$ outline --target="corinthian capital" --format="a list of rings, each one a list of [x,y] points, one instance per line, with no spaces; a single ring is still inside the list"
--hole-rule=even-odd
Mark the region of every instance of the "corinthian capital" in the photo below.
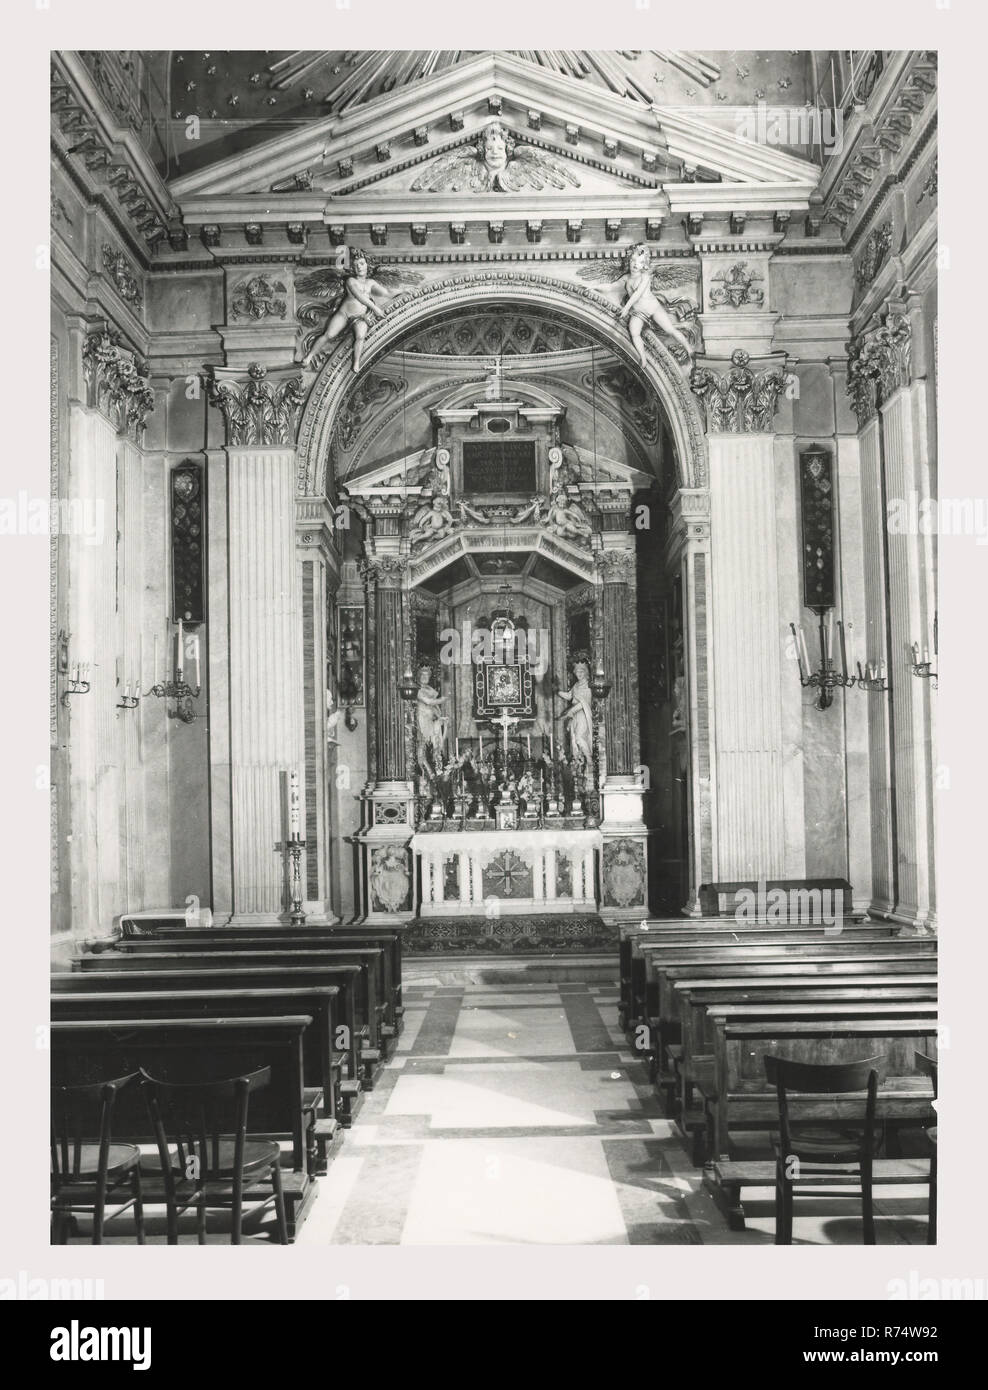
[[[690,387],[704,405],[708,431],[742,433],[772,431],[779,396],[786,384],[786,372],[778,367],[757,373],[749,368],[750,355],[742,349],[736,349],[731,355],[732,369],[722,376],[706,368],[694,367],[690,379]]]
[[[602,550],[597,557],[598,568],[605,583],[631,583],[635,577],[635,551],[630,548]]]
[[[362,572],[367,580],[380,588],[396,588],[401,586],[408,567],[407,558],[396,554],[386,554],[378,555],[372,554],[365,557],[362,563]]]
[[[298,372],[269,379],[267,369],[261,364],[251,363],[245,380],[238,372],[227,369],[212,369],[212,375],[206,380],[210,403],[222,410],[226,421],[228,447],[294,447],[301,408],[304,398],[302,376]]]
[[[897,312],[889,309],[876,327],[852,339],[848,346],[847,390],[860,427],[867,423],[881,406],[902,386],[908,385],[911,379],[911,325],[909,319]]]
[[[146,363],[131,352],[121,346],[117,335],[98,330],[87,335],[82,355],[84,377],[86,381],[89,405],[101,411],[124,434],[140,444],[145,429],[147,416],[154,407],[155,401]]]

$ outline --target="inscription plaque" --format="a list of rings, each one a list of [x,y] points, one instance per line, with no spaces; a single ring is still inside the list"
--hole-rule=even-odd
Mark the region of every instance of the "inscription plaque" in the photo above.
[[[462,489],[465,494],[478,495],[503,494],[530,494],[536,491],[536,443],[532,440],[484,440],[480,441],[464,441],[462,447],[463,482]]]

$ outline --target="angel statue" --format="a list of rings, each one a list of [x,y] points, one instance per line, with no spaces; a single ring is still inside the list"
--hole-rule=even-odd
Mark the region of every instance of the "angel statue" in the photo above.
[[[547,517],[547,523],[559,536],[576,541],[586,540],[592,533],[592,527],[580,503],[569,498],[561,486],[551,496]]]
[[[571,759],[575,769],[585,776],[592,769],[593,753],[593,714],[589,667],[583,661],[576,661],[573,667],[574,680],[570,691],[558,691],[560,697],[570,702],[570,707],[562,714],[562,720],[568,727]]]
[[[436,540],[448,534],[454,528],[454,521],[447,498],[443,495],[437,494],[418,508],[411,520],[409,531],[409,541],[413,547],[425,541]]]
[[[601,283],[622,283],[625,296],[619,319],[628,322],[629,333],[642,366],[647,367],[647,357],[642,337],[645,327],[651,324],[673,339],[679,350],[676,354],[680,360],[689,360],[694,355],[694,345],[676,323],[671,308],[682,317],[695,317],[698,307],[688,298],[682,297],[669,301],[664,293],[694,281],[694,270],[689,266],[673,264],[651,268],[651,253],[647,243],[638,243],[628,250],[625,266],[618,262],[592,263],[578,271],[579,277]]]
[[[349,254],[349,266],[324,267],[296,279],[297,295],[315,295],[328,303],[330,314],[324,330],[309,346],[301,360],[307,368],[349,324],[353,332],[353,371],[359,372],[363,343],[372,317],[382,318],[384,312],[377,301],[391,298],[399,285],[419,282],[423,276],[394,265],[372,265],[362,250],[354,249]],[[309,305],[299,312],[299,320],[310,325],[323,306]]]
[[[511,133],[497,121],[486,125],[476,142],[458,147],[433,161],[411,185],[411,191],[494,192],[515,192],[525,189],[542,190],[548,185],[558,189],[579,186],[579,181],[572,171],[537,147],[516,142]]]

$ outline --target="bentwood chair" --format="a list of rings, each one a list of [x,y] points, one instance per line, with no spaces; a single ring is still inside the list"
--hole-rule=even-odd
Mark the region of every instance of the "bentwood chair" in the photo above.
[[[931,1146],[929,1188],[928,1227],[927,1244],[937,1244],[937,1125],[924,1129],[927,1139]],[[918,1071],[931,1077],[934,1101],[938,1094],[938,1061],[916,1050],[914,1054],[915,1062]]]
[[[876,1244],[873,1199],[873,1163],[883,1140],[882,1126],[876,1124],[877,1088],[887,1069],[884,1055],[849,1064],[809,1064],[766,1055],[764,1059],[768,1082],[776,1087],[779,1111],[779,1134],[775,1137],[776,1171],[775,1244],[791,1244],[795,1195],[799,1189],[829,1187],[860,1186],[865,1244]],[[833,1112],[832,1097],[862,1093],[859,1115],[791,1118],[790,1100],[800,1095],[800,1109],[805,1109],[808,1096],[815,1096],[820,1103],[811,1108]],[[843,1192],[829,1195],[854,1196]]]
[[[66,1243],[76,1213],[92,1212],[92,1244],[102,1244],[105,1223],[133,1207],[138,1244],[144,1244],[144,1230],[139,1147],[135,1144],[112,1141],[113,1112],[118,1093],[138,1076],[134,1074],[91,1084],[52,1087],[51,1124],[51,1188],[52,1244]],[[125,1190],[130,1196],[108,1213],[107,1200],[115,1203]]]
[[[144,1090],[158,1151],[166,1202],[168,1244],[178,1244],[178,1217],[191,1208],[196,1208],[198,1244],[206,1243],[206,1215],[209,1208],[231,1211],[231,1244],[242,1244],[243,1203],[274,1204],[279,1243],[289,1243],[281,1171],[281,1148],[276,1141],[247,1138],[248,1107],[251,1094],[270,1084],[270,1066],[242,1076],[213,1082],[177,1083],[155,1079],[142,1069]],[[255,1190],[269,1181],[270,1195]]]

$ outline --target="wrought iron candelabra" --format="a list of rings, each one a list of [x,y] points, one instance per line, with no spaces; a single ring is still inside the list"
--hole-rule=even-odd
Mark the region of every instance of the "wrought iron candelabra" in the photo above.
[[[938,672],[933,670],[928,648],[924,653],[924,659],[920,661],[920,651],[918,643],[914,642],[912,648],[913,659],[910,664],[912,673],[915,677],[931,680],[933,689],[938,689]]]
[[[182,677],[182,671],[177,671],[175,681],[160,682],[152,686],[150,693],[155,697],[176,700],[176,708],[168,712],[170,717],[177,718],[186,723],[192,723],[198,717],[192,703],[201,694],[201,686],[191,687]]]
[[[801,686],[820,689],[816,707],[821,710],[829,708],[833,701],[833,691],[837,688],[852,688],[857,682],[857,677],[848,674],[844,625],[840,620],[836,625],[839,637],[841,668],[837,670],[833,658],[833,639],[834,627],[832,610],[818,609],[820,652],[820,665],[818,670],[812,670],[802,626],[798,630],[793,622],[789,626],[796,644],[796,652]]]

